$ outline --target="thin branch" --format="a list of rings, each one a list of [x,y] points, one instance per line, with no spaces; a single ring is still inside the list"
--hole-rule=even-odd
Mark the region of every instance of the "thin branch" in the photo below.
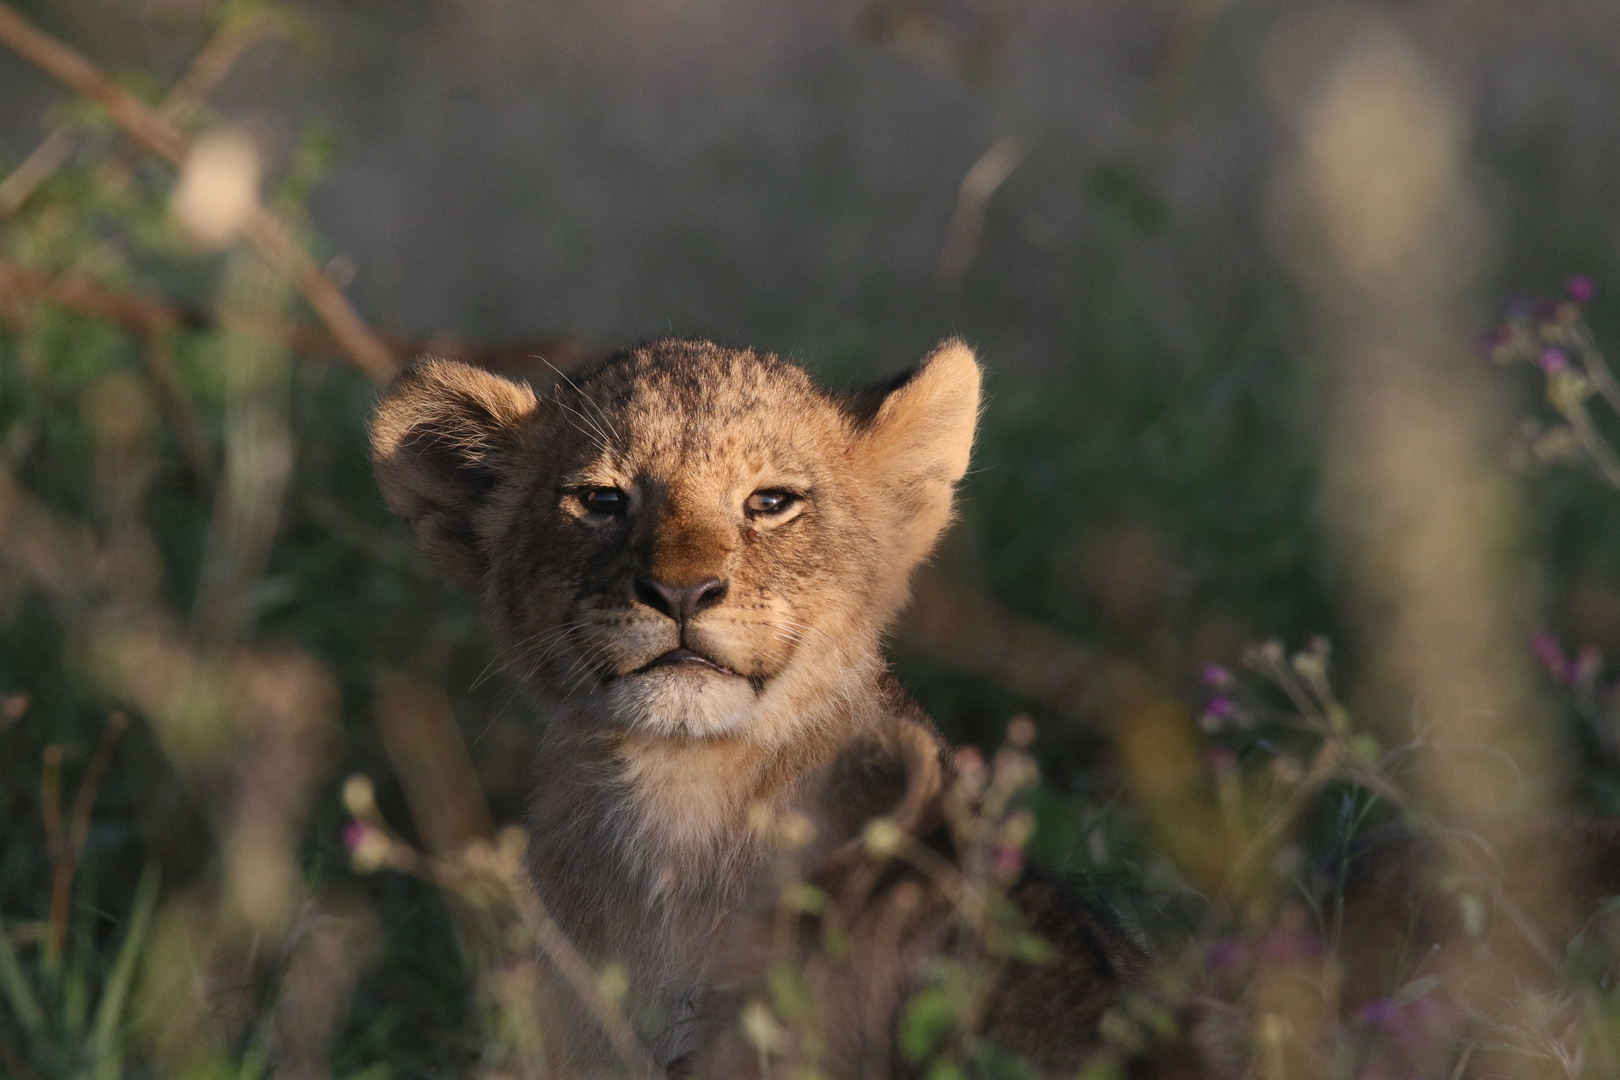
[[[63,845],[63,837],[60,784],[63,748],[55,743],[44,748],[42,755],[41,797],[43,826],[47,852],[53,859],[59,856]]]
[[[71,90],[100,104],[117,124],[149,152],[182,169],[189,151],[189,141],[176,125],[113,81],[85,56],[35,27],[9,4],[0,2],[0,42]],[[359,316],[342,292],[295,239],[289,228],[257,200],[247,213],[242,232],[260,254],[287,272],[330,332],[344,354],[376,382],[387,382],[398,368],[394,355]]]
[[[174,85],[159,107],[159,114],[176,124],[184,124],[193,119],[238,61],[255,44],[266,37],[273,24],[262,12],[253,12],[227,21],[200,51],[183,77]],[[15,214],[72,156],[83,138],[73,125],[64,123],[55,128],[18,167],[0,182],[0,219]],[[121,153],[109,163],[117,174],[127,178],[129,163]]]
[[[207,314],[134,293],[107,289],[83,274],[48,275],[27,269],[0,257],[0,295],[9,294],[24,300],[45,300],[82,314],[112,322],[134,333],[142,335],[178,326],[200,327],[209,321]]]
[[[188,147],[182,133],[132,94],[121,87],[82,54],[40,30],[8,3],[0,3],[0,42],[67,88],[100,104],[116,122],[146,148],[177,168],[183,164]]]
[[[0,219],[12,215],[70,158],[79,145],[80,137],[71,127],[64,125],[53,129],[26,159],[9,173],[0,184]]]
[[[93,758],[77,792],[67,834],[54,864],[49,924],[51,936],[49,946],[55,955],[60,955],[65,943],[73,881],[80,858],[87,842],[93,808],[102,783],[111,762],[112,751],[128,722],[124,714],[115,711],[109,717]]]
[[[81,273],[49,275],[0,259],[0,295],[59,305],[72,311],[111,322],[142,338],[178,329],[211,330],[225,324],[253,332],[302,355],[338,355],[342,352],[334,336],[316,327],[226,309],[218,313],[131,291],[110,288]],[[413,356],[427,352],[497,371],[527,376],[538,367],[569,369],[601,355],[601,349],[579,339],[565,337],[504,344],[472,345],[447,338],[415,338],[383,332],[380,336],[396,354]]]
[[[334,337],[315,328],[228,309],[219,314],[131,291],[107,288],[83,273],[69,273],[53,276],[28,269],[0,258],[0,295],[9,293],[20,298],[53,303],[81,314],[111,322],[140,337],[171,332],[176,329],[213,330],[226,323],[270,339],[280,346],[305,354],[338,354],[341,350]]]
[[[349,806],[357,821],[362,821],[380,836],[385,853],[369,869],[387,868],[413,874],[437,884],[445,893],[473,902],[492,884],[497,896],[575,995],[584,1009],[600,1027],[630,1076],[653,1078],[662,1075],[627,1016],[605,992],[592,965],[552,917],[524,868],[522,831],[510,826],[493,840],[485,836],[441,852],[419,852],[392,830],[376,807],[368,780],[361,809]],[[500,948],[508,948],[508,938],[498,933],[493,940]]]
[[[184,126],[193,120],[239,60],[257,43],[268,38],[276,23],[262,11],[250,11],[245,14],[229,18],[203,46],[184,75],[173,85],[158,107],[159,115],[176,125]],[[119,146],[108,162],[104,178],[113,186],[122,186],[130,179],[137,150],[125,143]]]
[[[261,204],[250,209],[244,227],[244,234],[272,262],[289,270],[296,286],[326,326],[341,351],[375,382],[383,384],[392,379],[399,366],[394,354],[361,318],[335,283],[331,281],[279,220]]]
[[[158,109],[172,123],[182,125],[194,119],[237,63],[255,45],[269,37],[276,28],[276,22],[263,11],[250,11],[244,15],[230,19],[214,34],[198,53],[186,73],[171,88]]]

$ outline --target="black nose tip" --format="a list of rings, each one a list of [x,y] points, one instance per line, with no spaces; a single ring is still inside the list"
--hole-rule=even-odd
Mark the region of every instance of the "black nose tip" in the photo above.
[[[644,577],[634,579],[634,592],[637,600],[682,624],[700,612],[716,606],[722,602],[728,592],[728,582],[718,578],[712,578],[692,586],[674,586]]]

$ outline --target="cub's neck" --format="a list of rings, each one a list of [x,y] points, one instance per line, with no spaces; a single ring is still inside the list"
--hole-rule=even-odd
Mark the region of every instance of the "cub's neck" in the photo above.
[[[804,777],[828,760],[849,735],[883,711],[883,695],[875,688],[848,689],[794,726],[791,737],[762,740],[748,734],[687,738],[630,730],[581,729],[569,715],[555,716],[542,751],[534,808],[538,819],[596,820],[598,829],[568,829],[537,838],[541,843],[568,845],[608,841],[625,871],[645,873],[656,892],[667,892],[667,876],[692,885],[726,872],[740,855],[753,852],[748,823],[750,809],[758,804],[777,809],[795,800]]]

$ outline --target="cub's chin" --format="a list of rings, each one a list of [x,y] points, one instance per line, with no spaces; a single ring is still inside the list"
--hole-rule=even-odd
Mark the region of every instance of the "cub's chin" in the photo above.
[[[732,733],[744,727],[757,707],[757,697],[748,680],[722,669],[701,665],[655,666],[616,678],[607,687],[605,697],[606,716],[613,724],[674,737],[702,738]]]

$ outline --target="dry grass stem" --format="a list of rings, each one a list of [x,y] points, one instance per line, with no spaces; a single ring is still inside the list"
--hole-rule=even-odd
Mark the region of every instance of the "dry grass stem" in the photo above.
[[[108,718],[91,762],[76,794],[66,836],[56,846],[53,872],[49,920],[51,949],[59,954],[65,943],[74,878],[88,838],[94,804],[111,763],[113,750],[128,724],[127,718],[121,712],[113,712]]]
[[[983,227],[985,211],[991,197],[1025,159],[1026,151],[1021,142],[1013,138],[1003,138],[991,146],[965,173],[936,267],[936,275],[942,282],[957,284],[971,264]]]

